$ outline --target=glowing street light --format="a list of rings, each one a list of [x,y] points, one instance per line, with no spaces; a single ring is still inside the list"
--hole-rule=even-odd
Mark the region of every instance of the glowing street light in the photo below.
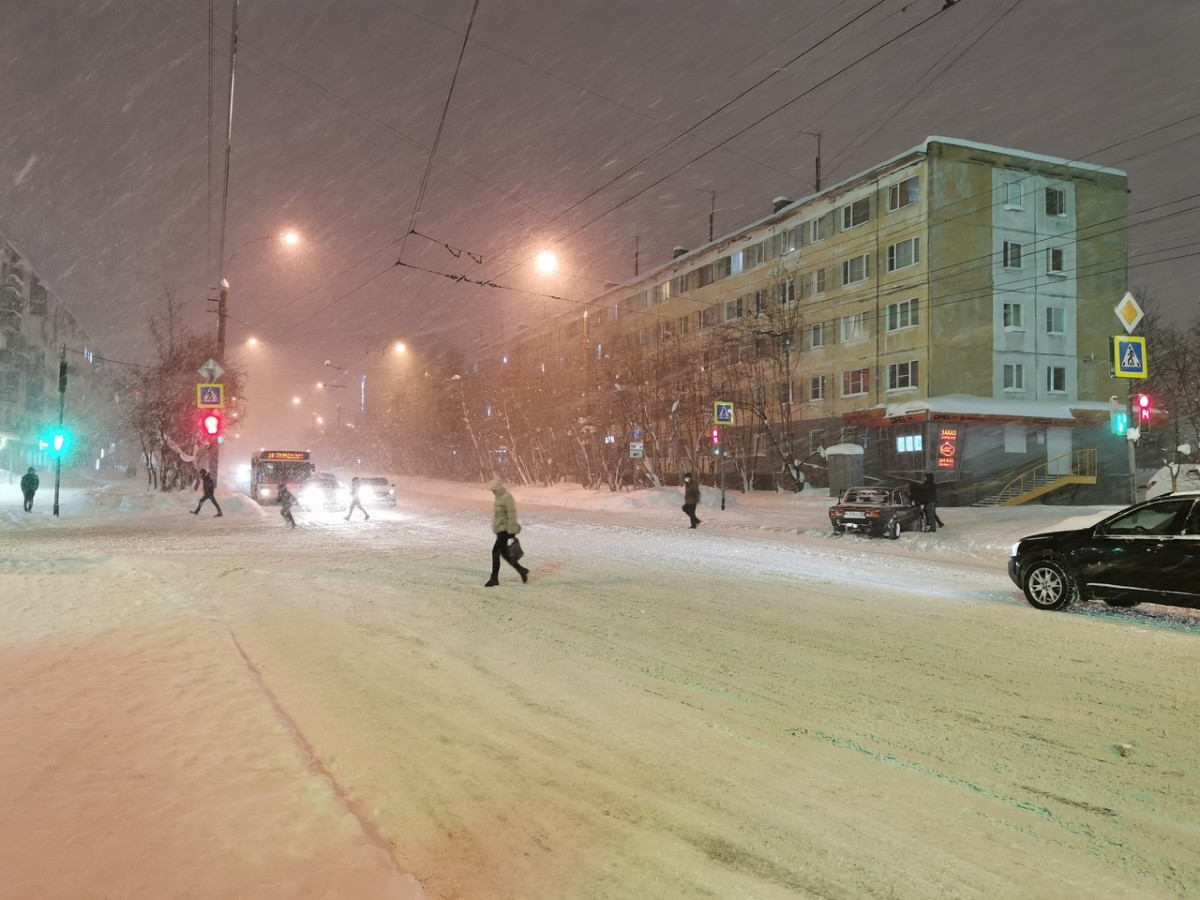
[[[551,273],[557,270],[558,263],[555,254],[550,251],[543,251],[535,257],[535,264],[538,269],[544,273]]]

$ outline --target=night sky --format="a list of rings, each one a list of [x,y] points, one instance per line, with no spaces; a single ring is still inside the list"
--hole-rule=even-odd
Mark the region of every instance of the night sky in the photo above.
[[[75,315],[105,356],[134,363],[150,359],[148,321],[172,295],[195,328],[216,330],[209,288],[227,267],[231,288],[228,356],[235,360],[251,334],[264,343],[246,362],[265,395],[309,391],[314,381],[357,377],[390,342],[403,339],[417,354],[476,347],[548,315],[568,313],[607,284],[627,280],[668,260],[673,247],[705,243],[712,207],[717,237],[767,213],[775,196],[799,199],[811,192],[819,131],[826,186],[941,134],[1125,169],[1130,178],[1130,284],[1155,292],[1170,316],[1189,316],[1195,306],[1200,182],[1200,4],[1182,0],[962,0],[943,10],[943,0],[521,0],[241,0],[225,252],[218,262],[232,6],[216,2],[210,160],[208,0],[0,0],[0,229]],[[551,277],[533,271],[532,257],[547,246],[557,253],[562,269]],[[295,250],[256,240],[289,228],[304,238]],[[503,289],[454,282],[434,272],[494,282]]]

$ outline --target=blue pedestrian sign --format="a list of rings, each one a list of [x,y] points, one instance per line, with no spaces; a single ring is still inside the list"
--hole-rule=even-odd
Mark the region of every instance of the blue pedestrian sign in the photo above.
[[[734,424],[734,406],[732,402],[724,401],[714,401],[713,423],[717,425],[725,425],[730,426]]]
[[[197,407],[203,409],[224,408],[224,385],[217,383],[202,383],[197,385]]]
[[[1113,350],[1113,373],[1116,377],[1129,378],[1148,378],[1148,373],[1145,338],[1133,336],[1117,336],[1112,338]]]

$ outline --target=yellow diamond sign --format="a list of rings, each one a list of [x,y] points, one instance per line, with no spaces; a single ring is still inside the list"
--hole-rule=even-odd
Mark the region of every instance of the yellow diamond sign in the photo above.
[[[1117,316],[1128,333],[1132,333],[1143,317],[1144,313],[1131,293],[1127,292],[1114,309]]]

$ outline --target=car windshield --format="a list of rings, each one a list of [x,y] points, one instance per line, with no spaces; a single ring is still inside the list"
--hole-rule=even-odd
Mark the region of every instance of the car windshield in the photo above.
[[[1178,534],[1182,529],[1182,520],[1186,510],[1192,506],[1192,498],[1174,498],[1154,503],[1131,511],[1117,517],[1108,524],[1106,531],[1111,535],[1123,535],[1146,534],[1155,535]]]

